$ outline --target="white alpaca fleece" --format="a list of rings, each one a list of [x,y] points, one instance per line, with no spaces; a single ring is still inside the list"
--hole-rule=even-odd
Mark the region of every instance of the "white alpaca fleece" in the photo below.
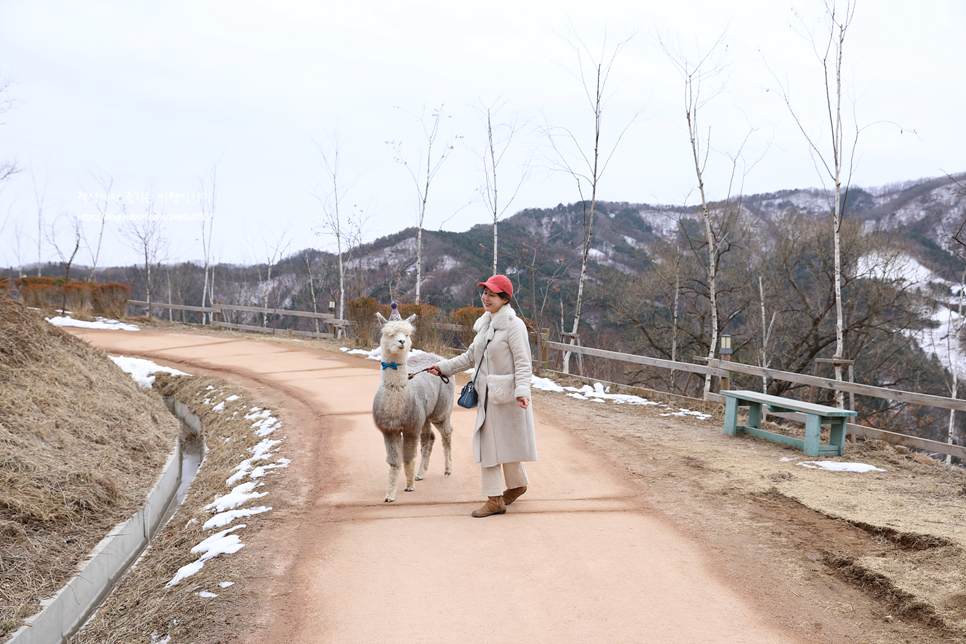
[[[398,321],[390,321],[383,326],[380,344],[384,359],[402,353],[408,353],[409,347],[401,347],[394,343],[393,339],[397,338],[401,334],[410,339],[415,330],[411,324],[403,319]]]
[[[412,324],[404,320],[389,321],[382,329],[382,336],[384,337],[396,335],[398,333],[403,333],[407,335],[412,335],[415,329]]]

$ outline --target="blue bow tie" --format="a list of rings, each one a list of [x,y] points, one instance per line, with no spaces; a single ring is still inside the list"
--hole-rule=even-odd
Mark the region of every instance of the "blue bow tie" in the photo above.
[[[388,363],[384,362],[381,362],[382,367],[382,371],[388,368],[392,368],[393,370],[397,370],[397,367],[401,365],[398,363],[392,362]]]

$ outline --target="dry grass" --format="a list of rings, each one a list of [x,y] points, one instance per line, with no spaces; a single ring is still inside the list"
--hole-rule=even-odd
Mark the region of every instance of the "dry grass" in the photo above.
[[[199,638],[199,632],[209,627],[207,613],[212,602],[231,601],[240,586],[221,589],[218,584],[224,581],[243,581],[244,575],[235,570],[235,560],[229,555],[209,560],[201,571],[171,587],[165,587],[180,568],[199,558],[189,550],[214,532],[201,529],[213,512],[204,508],[216,498],[228,492],[226,481],[236,470],[236,466],[251,455],[248,450],[261,440],[252,429],[252,421],[243,417],[255,405],[245,391],[211,378],[162,375],[156,376],[155,389],[186,404],[200,419],[208,451],[184,501],[172,518],[159,532],[137,565],[122,578],[91,621],[71,640],[71,644],[102,644],[152,642],[152,632],[160,639],[170,635],[173,641],[195,641],[186,637]],[[235,521],[230,527],[244,523],[247,527],[238,534],[258,529],[269,521],[272,512]],[[213,412],[213,407],[232,395],[240,397],[225,404],[225,412]],[[267,504],[278,510],[286,500],[275,497]],[[202,591],[214,592],[220,598],[201,598],[196,594]],[[263,479],[270,486],[271,477]]]
[[[0,588],[0,637],[19,627],[24,618],[38,611],[40,600],[57,592],[73,574],[78,563],[116,524],[129,518],[142,504],[174,444],[179,428],[157,395],[141,389],[104,354],[50,324],[14,300],[0,296]]]

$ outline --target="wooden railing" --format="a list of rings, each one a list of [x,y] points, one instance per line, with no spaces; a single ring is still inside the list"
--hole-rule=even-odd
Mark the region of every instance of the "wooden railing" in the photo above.
[[[275,334],[282,333],[307,337],[330,339],[334,338],[337,328],[344,328],[348,326],[348,321],[336,318],[333,313],[320,313],[282,309],[269,309],[258,307],[231,305],[217,303],[213,306],[203,307],[152,302],[150,306],[154,308],[203,313],[208,313],[216,316],[211,325],[225,328],[263,333]],[[328,329],[326,333],[289,329],[278,329],[273,327],[248,325],[227,322],[222,319],[225,311],[247,312],[265,315],[299,317],[317,319],[326,325]],[[129,305],[147,308],[147,301],[128,300]]]
[[[583,346],[542,340],[540,346],[552,350],[646,365],[670,370],[717,376],[724,382],[729,382],[730,372],[735,372],[875,398],[933,407],[947,410],[966,411],[966,400],[945,397],[848,382],[715,359],[701,359],[707,366],[602,350]],[[966,447],[847,422],[847,432],[854,435],[883,440],[931,452],[946,454],[966,460]],[[806,415],[795,413],[769,415],[804,422]],[[707,398],[712,401],[721,401],[721,395],[710,393]],[[538,348],[538,355],[543,355]]]

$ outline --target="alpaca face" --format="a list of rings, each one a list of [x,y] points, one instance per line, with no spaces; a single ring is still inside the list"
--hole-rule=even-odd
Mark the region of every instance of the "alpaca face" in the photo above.
[[[409,323],[405,321],[394,321],[386,324],[382,329],[381,346],[384,354],[388,356],[402,356],[406,354],[410,351],[412,344],[412,334],[414,330],[413,326]]]

